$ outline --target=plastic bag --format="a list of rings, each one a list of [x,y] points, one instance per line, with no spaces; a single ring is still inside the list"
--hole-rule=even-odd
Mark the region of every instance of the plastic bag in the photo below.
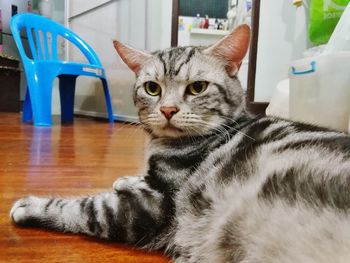
[[[311,42],[318,45],[328,42],[328,41],[342,14],[350,0],[311,0],[310,14],[309,37]]]
[[[326,54],[342,51],[350,51],[350,3],[346,8],[337,25],[327,44],[323,53]]]

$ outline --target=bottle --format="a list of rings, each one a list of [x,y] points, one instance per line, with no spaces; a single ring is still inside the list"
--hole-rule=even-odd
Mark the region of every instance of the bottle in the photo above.
[[[204,27],[204,18],[202,18],[200,19],[199,28],[203,29]]]
[[[182,18],[179,18],[179,22],[178,26],[179,28],[178,29],[179,31],[183,31],[185,28],[184,27],[184,23]]]
[[[27,4],[27,11],[28,13],[32,13],[33,9],[32,11],[32,5],[31,1],[28,1]]]
[[[217,18],[215,20],[215,28],[217,31],[219,23],[219,22]]]
[[[208,29],[209,27],[209,18],[207,14],[205,17],[205,18],[203,26],[203,28]]]
[[[222,22],[220,19],[218,25],[217,29],[219,30],[223,30],[223,26],[224,27]]]
[[[199,28],[200,26],[201,21],[200,16],[200,14],[197,14],[195,19],[193,23],[193,28]]]
[[[228,21],[225,19],[224,18],[222,25],[223,23],[223,27],[222,30],[228,30]]]

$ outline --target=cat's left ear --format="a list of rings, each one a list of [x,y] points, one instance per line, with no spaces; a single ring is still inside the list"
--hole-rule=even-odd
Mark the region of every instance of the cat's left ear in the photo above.
[[[204,53],[213,55],[225,60],[227,63],[226,70],[230,76],[234,76],[238,71],[242,61],[244,58],[249,47],[250,39],[250,27],[247,25],[241,25],[234,30],[228,35],[215,44],[204,50]]]
[[[133,48],[125,45],[120,42],[114,39],[113,43],[116,50],[122,59],[127,65],[136,75],[138,74],[146,59],[150,57],[150,55],[146,53]]]

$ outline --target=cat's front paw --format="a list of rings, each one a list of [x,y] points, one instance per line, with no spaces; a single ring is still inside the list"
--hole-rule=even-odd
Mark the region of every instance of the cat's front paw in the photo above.
[[[159,192],[151,188],[146,181],[144,177],[136,176],[125,176],[120,178],[114,182],[113,187],[115,192],[121,199],[125,198],[128,200],[137,200],[142,203],[147,204],[148,208],[153,211],[152,209],[159,210],[159,206],[164,196]]]
[[[22,198],[16,201],[12,207],[10,212],[10,216],[12,219],[14,223],[21,225],[25,225],[29,222],[28,221],[32,220],[40,215],[46,202],[45,199],[32,196]]]
[[[151,191],[150,187],[149,187],[144,178],[145,177],[135,176],[124,176],[116,180],[113,184],[113,188],[116,193],[134,193],[146,191]]]

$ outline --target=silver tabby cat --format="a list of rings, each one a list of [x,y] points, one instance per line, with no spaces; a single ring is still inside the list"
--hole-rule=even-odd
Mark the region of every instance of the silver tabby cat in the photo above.
[[[248,26],[241,26],[226,37],[211,47],[178,47],[149,54],[133,49],[115,41],[114,45],[122,59],[136,74],[134,97],[141,123],[152,140],[147,154],[148,163],[143,175],[136,177],[122,177],[113,184],[114,191],[75,199],[49,198],[31,196],[17,201],[11,211],[12,220],[18,225],[45,227],[51,229],[85,234],[124,243],[151,250],[162,250],[177,263],[212,262],[257,263],[261,262],[308,263],[350,262],[350,137],[345,134],[309,125],[269,117],[253,118],[245,111],[244,94],[236,75],[249,44],[250,32]]]

